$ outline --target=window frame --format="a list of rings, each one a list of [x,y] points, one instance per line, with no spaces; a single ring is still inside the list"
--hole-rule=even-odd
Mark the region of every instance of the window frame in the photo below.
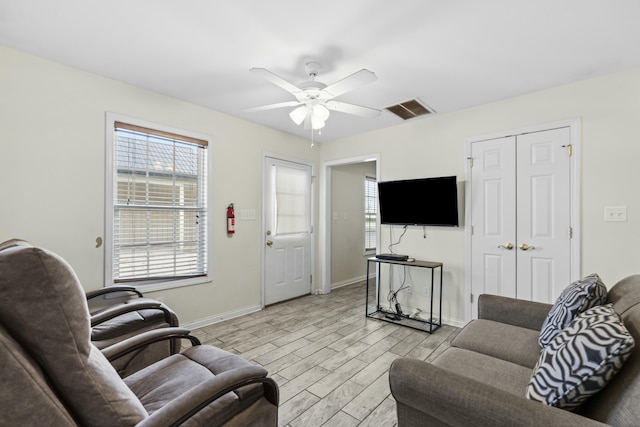
[[[364,254],[366,255],[375,254],[377,250],[378,234],[378,228],[377,226],[378,222],[379,210],[377,196],[377,179],[376,177],[365,174],[364,179],[364,213],[363,211],[364,219]],[[373,237],[374,247],[368,247],[367,243],[370,239],[366,235],[373,232],[367,229],[367,202],[369,198],[373,198],[376,207],[374,219]],[[367,188],[369,184],[373,185],[375,189],[375,193],[372,197],[368,193]]]
[[[104,286],[106,287],[124,284],[139,287],[143,292],[148,292],[207,283],[211,281],[211,217],[212,208],[211,185],[206,182],[206,216],[205,245],[206,257],[204,261],[206,265],[206,274],[190,277],[179,276],[175,278],[165,278],[138,280],[114,281],[114,261],[113,257],[114,249],[114,215],[115,211],[114,196],[114,173],[114,151],[115,125],[117,121],[135,127],[147,128],[157,132],[184,137],[188,143],[188,139],[206,141],[207,146],[206,172],[208,181],[211,181],[212,163],[211,153],[212,141],[210,136],[117,114],[107,112],[105,123],[106,131],[105,145],[106,149],[105,162],[105,223],[104,256]]]

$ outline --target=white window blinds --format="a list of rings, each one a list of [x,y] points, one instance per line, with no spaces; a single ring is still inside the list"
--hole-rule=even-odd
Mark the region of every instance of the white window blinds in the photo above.
[[[115,121],[113,156],[113,265],[112,278],[113,282],[172,280],[207,275],[207,141],[201,140],[140,127]]]
[[[282,166],[274,166],[275,184],[276,234],[304,233],[309,231],[309,213],[307,212],[309,188],[310,184],[308,180],[307,174],[304,170]]]
[[[378,209],[377,196],[377,183],[375,178],[366,176],[364,181],[365,189],[364,193],[365,195],[365,222],[364,220],[365,228],[364,232],[365,234],[365,251],[376,249],[377,242],[377,213]]]

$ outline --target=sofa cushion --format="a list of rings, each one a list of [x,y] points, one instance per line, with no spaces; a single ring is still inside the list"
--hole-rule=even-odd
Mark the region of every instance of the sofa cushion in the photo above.
[[[580,314],[559,334],[543,349],[538,363],[526,391],[526,396],[530,399],[561,408],[573,408],[578,406],[588,398],[603,388],[606,384],[620,369],[634,347],[634,340],[611,305],[609,304],[591,308]]]
[[[511,325],[490,320],[476,319],[465,326],[451,342],[451,346],[462,348],[491,356],[532,369],[536,364],[539,358],[540,350],[538,343],[539,331]]]
[[[522,396],[522,391],[526,388],[531,376],[531,369],[486,355],[465,349],[460,348],[450,347],[435,359],[432,364],[439,367],[503,390],[517,396]]]
[[[543,324],[540,334],[539,340],[540,348],[548,345],[553,339],[558,334],[580,313],[594,306],[606,303],[607,291],[605,286],[598,275],[594,273],[574,282],[565,288],[551,309]]]

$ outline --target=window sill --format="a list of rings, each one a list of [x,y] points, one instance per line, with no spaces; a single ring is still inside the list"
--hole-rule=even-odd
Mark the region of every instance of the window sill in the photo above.
[[[152,292],[184,287],[203,284],[211,282],[210,276],[202,276],[199,277],[169,281],[165,280],[156,282],[152,281],[131,282],[127,282],[126,285],[135,287],[140,291],[144,293],[147,292]],[[115,284],[107,286],[115,286]]]

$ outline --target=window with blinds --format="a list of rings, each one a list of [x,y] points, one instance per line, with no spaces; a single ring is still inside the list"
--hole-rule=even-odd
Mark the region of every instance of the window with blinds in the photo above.
[[[365,243],[365,251],[375,251],[377,244],[377,214],[378,210],[377,193],[377,183],[375,178],[367,176],[365,176],[364,184],[365,188],[364,194],[365,196],[365,213],[364,211],[365,219],[364,223]]]
[[[111,250],[112,254],[111,283],[160,281],[192,278],[207,275],[207,151],[208,141],[115,121],[114,125],[112,155],[112,235]]]
[[[309,232],[310,227],[309,222],[309,214],[307,211],[308,202],[309,184],[307,173],[303,170],[284,166],[274,166],[275,180],[275,198],[276,220],[275,229],[277,235]]]

